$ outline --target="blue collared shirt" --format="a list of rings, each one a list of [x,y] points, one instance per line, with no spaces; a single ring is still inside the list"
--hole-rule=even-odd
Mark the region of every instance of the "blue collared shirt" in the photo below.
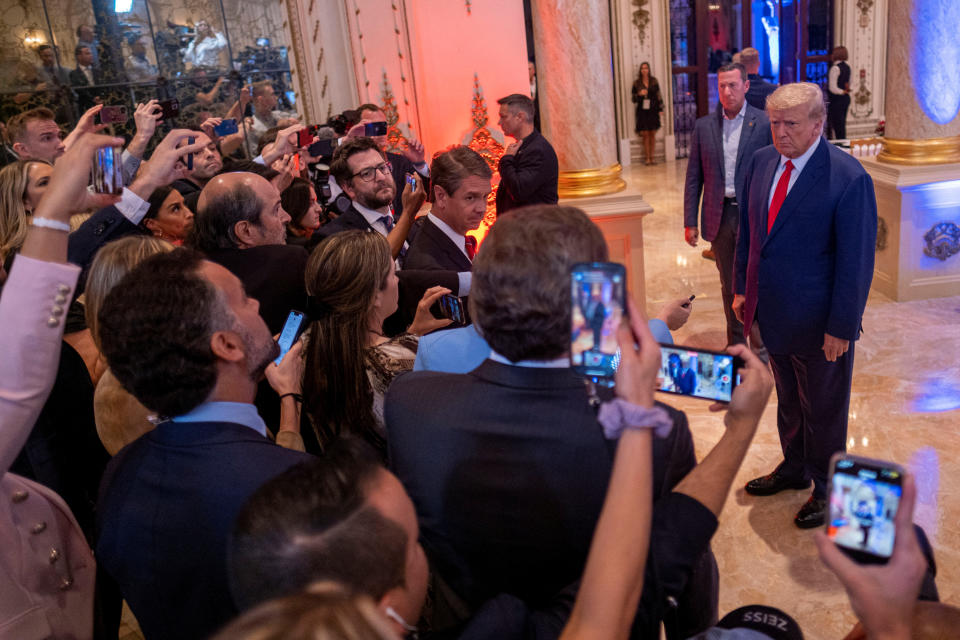
[[[735,186],[735,178],[736,162],[743,124],[745,119],[746,101],[744,101],[740,111],[734,118],[728,119],[723,111],[722,124],[722,128],[724,163],[725,197],[732,198],[736,197]]]
[[[261,435],[267,437],[266,425],[260,416],[255,405],[249,403],[227,402],[205,402],[186,414],[174,417],[171,421],[180,423],[189,422],[226,422],[239,424],[249,427]]]

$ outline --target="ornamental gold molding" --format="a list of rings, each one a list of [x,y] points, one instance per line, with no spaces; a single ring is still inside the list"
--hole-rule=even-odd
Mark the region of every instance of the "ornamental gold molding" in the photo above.
[[[625,181],[621,178],[622,168],[618,162],[607,167],[573,171],[559,171],[558,194],[560,198],[585,197],[603,195],[623,191],[626,187]]]
[[[917,166],[923,165],[947,164],[960,162],[960,135],[951,137],[922,139],[918,140],[908,139],[883,138],[883,149],[877,158],[878,161],[893,164]]]

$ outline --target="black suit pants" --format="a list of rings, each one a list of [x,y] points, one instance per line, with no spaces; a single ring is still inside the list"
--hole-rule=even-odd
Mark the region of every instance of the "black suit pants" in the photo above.
[[[727,337],[727,344],[746,344],[743,325],[736,317],[732,310],[735,262],[735,253],[739,222],[739,211],[735,199],[725,198],[721,222],[716,236],[711,243],[720,277],[723,308],[726,319]]]
[[[777,423],[784,459],[778,470],[784,476],[798,480],[813,478],[814,485],[813,496],[822,499],[826,497],[826,484],[830,458],[836,451],[845,451],[855,342],[851,342],[848,351],[833,362],[828,362],[823,353],[782,355],[769,354],[775,381],[778,399]]]
[[[841,95],[835,95],[831,94],[828,106],[827,122],[828,126],[828,139],[846,139],[846,119],[851,100],[849,94]]]

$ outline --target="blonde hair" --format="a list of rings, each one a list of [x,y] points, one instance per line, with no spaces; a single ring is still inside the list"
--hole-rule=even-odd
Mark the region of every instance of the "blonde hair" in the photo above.
[[[152,255],[171,251],[176,247],[165,241],[148,235],[137,235],[123,238],[107,244],[97,252],[90,268],[86,283],[85,296],[85,319],[95,344],[100,348],[98,313],[108,293],[125,275],[141,262]]]
[[[246,612],[218,633],[212,640],[398,640],[386,620],[369,597],[352,595],[335,583],[326,582],[313,584],[306,591],[276,599],[262,604]]]
[[[26,208],[24,201],[29,183],[29,176],[30,168],[33,163],[50,164],[42,160],[20,160],[4,167],[0,172],[0,201],[2,205],[0,209],[0,262],[6,259],[10,252],[20,248],[25,240],[29,227]]]
[[[772,111],[781,111],[804,105],[809,106],[809,117],[814,120],[823,120],[826,116],[826,109],[822,90],[818,85],[806,82],[783,84],[766,98],[766,109],[768,113]]]

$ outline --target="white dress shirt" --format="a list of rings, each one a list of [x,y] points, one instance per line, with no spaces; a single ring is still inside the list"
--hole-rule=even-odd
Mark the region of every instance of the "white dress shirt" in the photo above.
[[[724,159],[725,197],[732,198],[736,197],[735,184],[735,178],[736,162],[747,103],[745,100],[738,114],[731,119],[727,117],[721,108],[723,114],[722,127],[723,149]]]
[[[794,167],[789,179],[787,190],[787,195],[795,184],[800,174],[818,147],[822,140],[822,136],[820,136],[814,142],[801,156],[792,159],[782,155],[772,183],[768,197],[768,210],[771,203],[779,180],[785,170],[785,165],[787,160],[791,161]]]

